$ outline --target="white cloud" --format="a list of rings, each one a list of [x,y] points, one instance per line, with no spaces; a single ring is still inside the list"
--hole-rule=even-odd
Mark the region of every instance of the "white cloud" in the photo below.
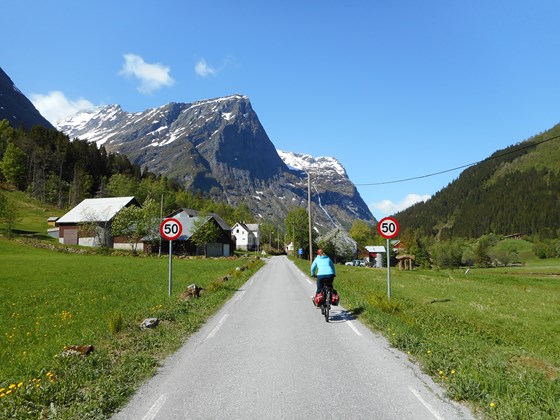
[[[125,62],[119,74],[129,77],[135,77],[141,82],[137,89],[142,93],[148,94],[164,86],[171,86],[176,82],[169,74],[170,68],[161,64],[157,63],[154,64],[146,63],[143,58],[137,55],[128,53],[124,55]]]
[[[374,212],[382,213],[384,215],[391,215],[403,210],[419,202],[427,201],[431,196],[427,194],[422,195],[411,193],[406,196],[402,201],[398,203],[394,203],[389,200],[383,200],[379,202],[373,203],[371,206]]]
[[[217,74],[218,70],[208,64],[204,58],[202,58],[197,62],[195,66],[195,73],[202,77],[214,76]]]
[[[68,98],[60,91],[51,91],[47,95],[37,94],[30,94],[30,100],[37,109],[47,120],[53,124],[63,119],[80,111],[89,110],[95,108],[94,104],[84,98],[80,98],[76,100],[72,100]]]

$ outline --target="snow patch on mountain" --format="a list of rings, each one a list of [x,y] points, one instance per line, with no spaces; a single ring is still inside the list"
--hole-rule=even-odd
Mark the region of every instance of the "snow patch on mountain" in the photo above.
[[[318,157],[316,158],[310,155],[283,151],[278,149],[277,152],[286,165],[291,168],[297,170],[304,171],[321,172],[335,170],[340,176],[347,177],[347,173],[341,163],[336,158],[330,157]]]

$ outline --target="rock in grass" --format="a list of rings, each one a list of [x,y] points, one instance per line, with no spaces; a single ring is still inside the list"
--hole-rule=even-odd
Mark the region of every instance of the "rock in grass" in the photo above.
[[[86,356],[93,352],[94,348],[92,345],[66,345],[68,346],[64,346],[64,350],[61,354],[62,357],[77,356]]]
[[[181,293],[180,298],[185,301],[190,299],[194,297],[194,298],[198,298],[202,292],[203,288],[195,284],[192,284],[188,286],[186,290]]]
[[[159,323],[159,319],[157,318],[147,318],[140,324],[140,328],[143,330],[150,328],[155,328]]]

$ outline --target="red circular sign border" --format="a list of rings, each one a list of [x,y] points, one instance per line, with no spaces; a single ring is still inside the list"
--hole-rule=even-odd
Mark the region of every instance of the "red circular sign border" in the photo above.
[[[399,224],[395,218],[391,217],[385,217],[378,222],[377,226],[377,230],[380,235],[384,238],[387,239],[391,239],[397,236],[400,230],[400,228]],[[384,221],[391,221],[396,225],[396,229],[395,233],[389,236],[381,232],[380,227]]]
[[[182,225],[178,219],[174,218],[165,218],[160,225],[160,228],[159,228],[161,236],[165,239],[170,241],[175,240],[181,236],[182,232]],[[168,236],[163,232],[163,228],[165,224],[170,221],[177,223],[179,227],[179,230],[177,234],[173,236]]]

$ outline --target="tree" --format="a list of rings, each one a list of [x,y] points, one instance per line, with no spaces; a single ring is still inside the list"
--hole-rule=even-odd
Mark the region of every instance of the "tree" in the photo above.
[[[120,236],[125,237],[127,241],[130,245],[133,252],[137,253],[137,246],[143,237],[157,237],[158,233],[160,217],[159,214],[160,210],[158,205],[154,199],[147,199],[144,203],[143,207],[131,206],[124,208],[117,214],[113,220],[111,229],[113,236]]]
[[[74,168],[74,174],[70,185],[69,196],[70,205],[75,206],[84,199],[91,197],[91,189],[93,185],[93,177],[82,168],[77,165]]]
[[[215,242],[218,240],[222,232],[220,228],[217,223],[213,217],[199,217],[193,224],[193,228],[194,232],[191,237],[191,239],[196,245],[200,247],[204,247],[204,255],[207,256],[207,244]]]
[[[116,197],[122,197],[135,196],[138,189],[138,182],[132,177],[121,174],[116,174],[111,176],[109,180],[107,185],[107,189],[109,196]]]
[[[260,238],[261,236],[260,242],[261,246],[265,251],[270,252],[274,243],[274,238],[276,238],[275,231],[276,230],[275,226],[268,222],[264,222],[260,224]]]
[[[23,177],[25,173],[25,160],[26,156],[24,152],[13,143],[11,141],[7,147],[3,157],[0,163],[0,168],[2,171],[3,175],[7,182],[19,188],[22,185]]]
[[[318,247],[322,248],[325,253],[336,263],[342,261],[348,261],[356,258],[356,245],[355,240],[348,235],[345,231],[339,228],[335,228],[322,237],[318,238]]]
[[[0,223],[4,223],[7,228],[8,237],[11,238],[13,233],[13,230],[18,219],[18,215],[16,207],[13,202],[9,200],[4,194],[0,194]]]
[[[476,258],[476,262],[477,266],[485,268],[491,266],[491,259],[488,253],[489,247],[489,242],[486,236],[482,236],[479,240],[476,246],[475,254]]]
[[[476,262],[476,253],[472,246],[469,246],[464,249],[461,261],[462,263],[463,264],[469,267],[473,267],[475,260]]]
[[[422,268],[430,268],[431,262],[429,250],[431,243],[431,239],[426,236],[420,236],[420,231],[414,235],[414,239],[412,243],[408,247],[408,253],[415,256],[415,264]]]
[[[289,212],[285,220],[285,227],[288,237],[292,242],[295,249],[303,248],[305,254],[309,255],[310,245],[309,247],[308,211],[304,208],[300,207]]]
[[[13,128],[10,125],[8,120],[4,119],[0,121],[0,156],[3,156],[5,150],[9,141],[13,138],[14,132]]]
[[[373,244],[374,238],[372,227],[366,222],[362,220],[355,220],[352,225],[348,233],[349,233],[350,237],[356,241],[360,247],[364,247]]]
[[[236,222],[254,223],[254,217],[251,212],[248,205],[245,203],[241,203],[233,210],[232,219],[233,217],[232,224]]]

